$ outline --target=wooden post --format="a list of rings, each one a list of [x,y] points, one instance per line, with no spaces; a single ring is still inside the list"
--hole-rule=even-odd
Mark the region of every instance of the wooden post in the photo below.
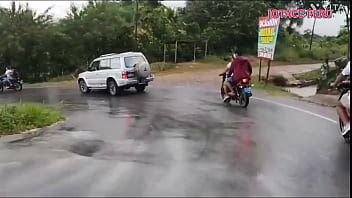
[[[174,62],[177,63],[177,41],[176,39],[175,46],[175,57],[173,58],[175,58]]]
[[[260,58],[259,72],[259,78],[258,80],[260,83],[261,79],[261,72],[262,62],[262,58]]]
[[[268,63],[267,73],[265,83],[265,85],[267,85],[269,78],[270,68],[271,64],[271,60],[269,60]]]
[[[164,48],[163,61],[165,65],[166,62],[166,44],[164,42]]]
[[[207,56],[208,42],[208,40],[206,40],[205,43],[205,58]]]
[[[196,58],[196,44],[194,42],[194,49],[193,58],[193,62],[195,62]]]

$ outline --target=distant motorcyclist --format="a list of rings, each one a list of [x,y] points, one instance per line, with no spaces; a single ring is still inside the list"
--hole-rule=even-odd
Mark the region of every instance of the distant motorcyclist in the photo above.
[[[344,125],[342,135],[343,135],[347,134],[350,130],[350,90],[348,90],[348,92],[342,96],[336,108],[337,108],[337,113]],[[344,80],[349,78],[350,76],[350,61],[349,61],[346,66],[343,70],[337,77],[335,81],[331,85],[332,87],[336,87],[338,84]]]
[[[4,75],[5,77],[3,80],[4,83],[6,84],[7,81],[7,84],[10,88],[12,85],[12,80],[14,79],[13,74],[14,76],[14,70],[9,67],[6,67],[6,70]]]

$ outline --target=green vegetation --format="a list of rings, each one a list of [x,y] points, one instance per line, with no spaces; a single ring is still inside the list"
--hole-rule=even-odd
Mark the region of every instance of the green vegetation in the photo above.
[[[286,33],[278,39],[277,47],[275,55],[275,59],[280,61],[291,62],[306,60],[308,61],[317,60],[321,61],[326,59],[333,60],[339,57],[346,55],[348,51],[348,32],[344,29],[342,29],[337,37],[327,37],[313,36],[312,48],[310,51],[309,46],[311,33],[308,31],[306,34],[302,35],[295,33],[290,34]]]
[[[73,75],[65,75],[63,76],[55,77],[47,81],[50,82],[57,82],[68,81],[72,81],[76,79]]]
[[[297,95],[289,92],[278,86],[272,85],[274,84],[268,83],[269,84],[265,85],[264,81],[258,82],[258,80],[255,76],[255,78],[253,78],[252,82],[254,85],[253,89],[256,91],[258,91],[269,95],[276,96],[286,96],[297,97]]]
[[[12,134],[19,133],[26,130],[43,127],[48,126],[52,124],[65,119],[64,115],[56,111],[51,108],[39,105],[31,104],[22,104],[20,105],[16,105],[0,106],[0,135],[7,135]]]
[[[172,63],[154,62],[156,63],[152,63],[150,66],[153,73],[161,72],[164,71],[176,68],[177,65]]]
[[[308,81],[313,80],[317,80],[322,77],[320,76],[322,75],[320,69],[316,69],[318,70],[315,70],[308,72],[303,73],[294,75],[294,77],[298,80],[304,80]]]
[[[256,56],[258,31],[258,18],[267,15],[267,9],[283,9],[292,8],[291,1],[202,1],[187,1],[186,7],[177,9],[168,8],[157,1],[89,1],[83,8],[71,7],[66,17],[55,21],[48,11],[38,14],[23,3],[12,2],[10,8],[0,8],[0,74],[6,66],[16,67],[26,82],[46,81],[59,75],[64,76],[77,73],[95,58],[106,53],[118,53],[128,51],[142,51],[151,63],[155,62],[154,70],[164,71],[175,66],[171,64],[160,65],[164,54],[164,44],[166,44],[165,56],[167,62],[174,60],[174,41],[196,41],[193,43],[178,43],[177,62],[193,61],[194,44],[196,48],[195,52],[197,60],[204,58],[204,41],[208,39],[208,46],[207,55],[214,55],[210,59],[216,56],[227,56],[239,49],[249,56]],[[294,26],[302,25],[303,19],[282,19],[279,32],[275,60],[294,63],[305,61],[310,62],[327,58],[332,58],[347,54],[349,35],[348,29],[342,29],[338,37],[324,37],[314,36],[311,50],[309,50],[310,38],[309,30],[303,35],[296,32]],[[309,5],[311,1],[305,2]]]
[[[273,77],[272,81],[274,85],[283,87],[286,86],[288,81],[285,77],[281,75],[276,75],[278,76],[273,76]]]

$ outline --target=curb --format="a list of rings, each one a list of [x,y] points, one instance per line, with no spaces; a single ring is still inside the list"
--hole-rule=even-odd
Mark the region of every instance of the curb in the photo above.
[[[25,131],[18,134],[8,135],[0,136],[0,143],[12,143],[25,140],[28,139],[41,135],[46,130],[54,127],[65,122],[68,119],[65,119],[65,120],[57,122],[51,125],[41,128],[37,128]]]
[[[333,108],[337,106],[337,101],[336,104],[329,104],[322,102],[317,101],[308,99],[306,98],[302,98],[299,100],[306,102],[311,103],[322,106],[329,107]]]

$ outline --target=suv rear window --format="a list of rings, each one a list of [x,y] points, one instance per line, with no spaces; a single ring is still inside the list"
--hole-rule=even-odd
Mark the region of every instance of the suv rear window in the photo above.
[[[124,58],[125,62],[126,69],[127,68],[132,68],[137,64],[141,62],[145,62],[147,61],[143,58],[145,57],[139,56],[129,56],[131,57],[126,57]]]

